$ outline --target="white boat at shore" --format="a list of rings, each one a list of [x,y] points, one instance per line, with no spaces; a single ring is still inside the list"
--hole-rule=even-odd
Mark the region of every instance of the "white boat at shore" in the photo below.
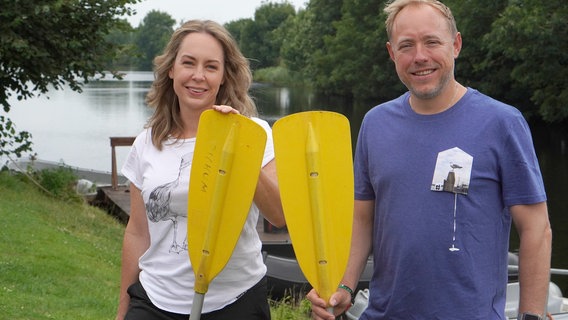
[[[106,186],[111,185],[111,179],[112,177],[111,172],[77,167],[68,165],[63,162],[59,162],[36,159],[19,159],[15,161],[9,161],[7,164],[8,169],[19,172],[26,172],[31,169],[35,171],[39,171],[49,169],[49,170],[61,168],[68,168],[80,179],[88,180],[97,186]],[[128,181],[125,177],[119,174],[118,179],[118,184],[124,184]]]

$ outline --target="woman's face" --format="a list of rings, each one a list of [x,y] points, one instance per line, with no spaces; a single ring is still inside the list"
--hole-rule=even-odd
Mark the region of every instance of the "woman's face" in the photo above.
[[[217,95],[224,79],[224,54],[223,49],[219,41],[209,34],[194,32],[185,36],[181,44],[173,65],[169,73],[169,77],[173,80],[173,88],[178,98],[181,110],[188,108],[195,111],[202,111],[211,108],[215,103]]]

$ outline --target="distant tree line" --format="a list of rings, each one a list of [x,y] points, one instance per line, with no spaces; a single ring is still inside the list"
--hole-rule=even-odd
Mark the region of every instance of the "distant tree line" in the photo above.
[[[360,101],[382,102],[397,96],[406,90],[398,79],[385,47],[387,39],[384,23],[385,17],[382,11],[386,1],[366,0],[310,0],[298,13],[289,2],[265,2],[255,10],[254,18],[237,20],[225,24],[239,43],[242,51],[250,60],[254,70],[278,66],[297,74],[302,81],[299,85],[309,85],[317,92]],[[563,0],[479,0],[475,1],[447,0],[444,2],[451,7],[463,37],[463,49],[456,63],[456,77],[461,82],[517,107],[529,118],[541,119],[547,122],[568,122],[568,22],[568,9]],[[122,63],[127,62],[136,70],[151,70],[151,59],[161,51],[174,27],[175,21],[166,13],[153,11],[149,13],[139,26],[133,29],[133,36],[121,38],[131,41],[136,48],[136,55],[126,50]]]
[[[138,26],[131,26],[124,18],[133,13],[127,6],[141,0],[75,0],[23,1],[0,0],[0,102],[5,114],[11,109],[7,99],[12,95],[24,99],[67,85],[78,91],[98,73],[134,70],[152,70],[152,59],[161,52],[178,23],[167,13],[151,10]],[[316,92],[374,104],[396,97],[406,90],[398,79],[385,47],[387,41],[382,10],[386,1],[366,0],[308,0],[305,9],[298,11],[288,2],[264,2],[255,11],[254,18],[236,20],[226,24],[255,70],[277,67],[284,69],[295,75],[299,85],[311,87]],[[563,0],[444,0],[452,9],[463,37],[463,48],[456,65],[456,77],[463,83],[519,108],[526,117],[553,123],[568,123],[568,7]],[[19,154],[32,148],[29,133],[16,131],[8,116],[0,113],[0,154]]]

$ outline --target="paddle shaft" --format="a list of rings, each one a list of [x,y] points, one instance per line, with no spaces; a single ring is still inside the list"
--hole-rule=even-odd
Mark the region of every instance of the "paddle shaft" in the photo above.
[[[204,298],[204,294],[198,293],[196,292],[194,296],[193,303],[189,319],[192,320],[200,320]]]

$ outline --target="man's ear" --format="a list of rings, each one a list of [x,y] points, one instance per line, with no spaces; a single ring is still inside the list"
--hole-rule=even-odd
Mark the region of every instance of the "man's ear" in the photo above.
[[[389,54],[390,58],[394,63],[395,60],[394,55],[391,43],[389,42],[386,43],[387,50]]]
[[[458,32],[455,37],[453,47],[454,55],[454,59],[457,59],[461,51],[462,45],[462,39],[461,34],[462,33]]]

